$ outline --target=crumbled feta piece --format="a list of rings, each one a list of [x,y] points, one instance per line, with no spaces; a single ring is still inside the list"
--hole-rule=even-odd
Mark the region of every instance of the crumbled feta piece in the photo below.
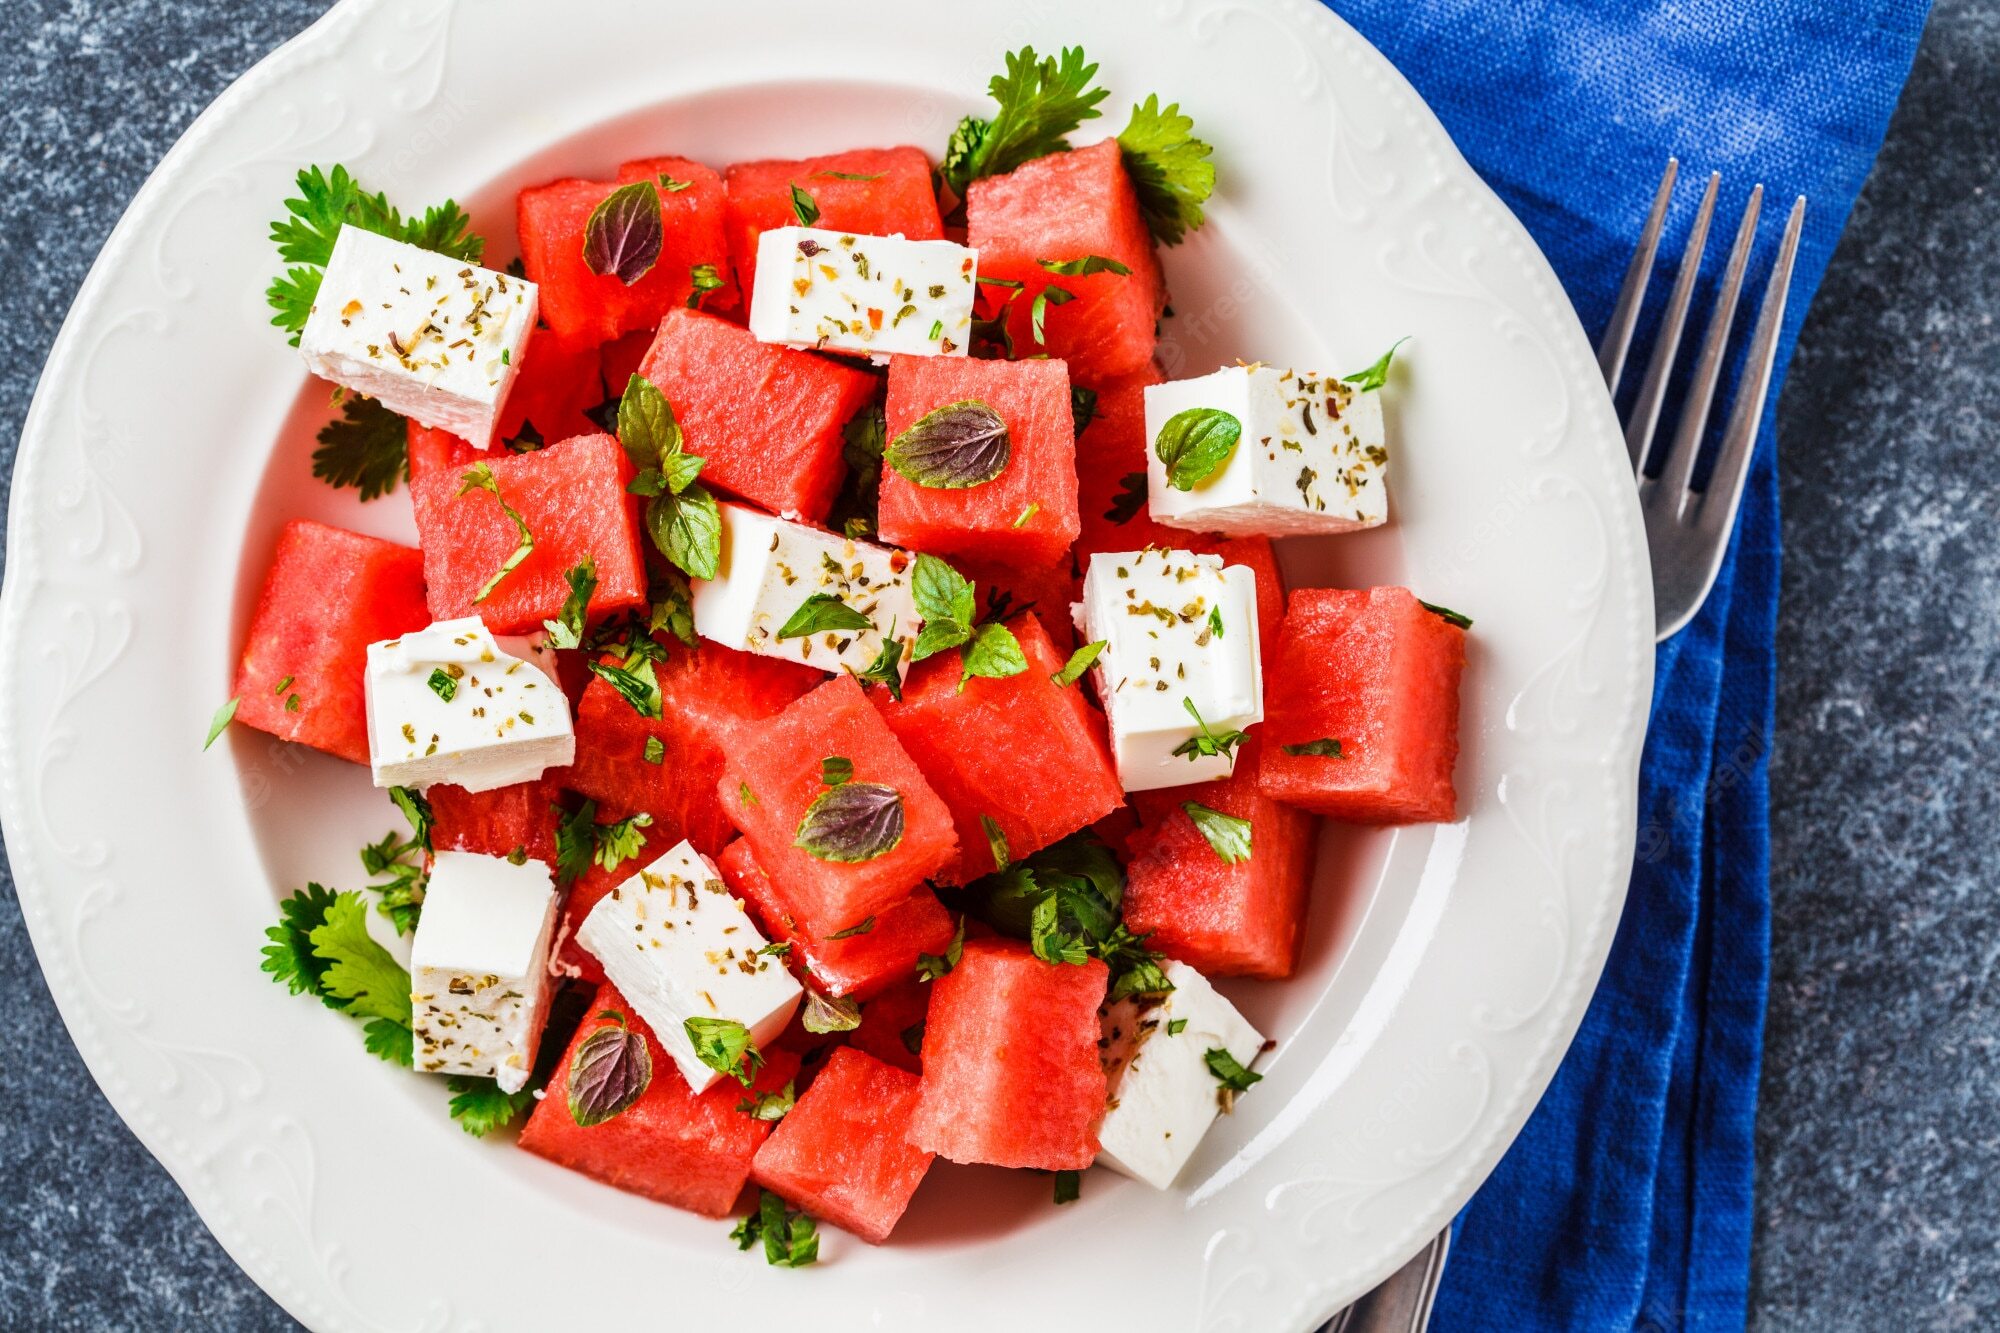
[[[538,317],[536,284],[349,225],[340,230],[298,347],[311,372],[428,426],[442,429],[487,448]]]
[[[702,636],[736,649],[808,664],[832,672],[863,672],[874,662],[890,634],[905,643],[900,669],[908,668],[908,651],[921,626],[912,593],[913,558],[904,552],[851,539],[734,504],[720,504],[722,536],[717,578],[693,584],[692,607],[696,630]],[[847,628],[781,638],[780,634],[808,599],[821,594],[836,598],[871,621],[869,629]]]
[[[804,227],[783,227],[764,231],[759,238],[754,295],[749,320],[752,333],[762,341],[804,348],[820,348],[867,353],[882,362],[892,353],[965,356],[970,342],[978,252],[953,242],[859,235]]]
[[[558,682],[552,653],[528,638],[493,635],[478,616],[447,621],[369,646],[364,680],[372,775],[376,786],[422,786],[447,781],[477,793],[536,779],[548,768],[567,765],[574,760],[575,743],[568,701]]]
[[[1183,529],[1234,535],[1338,533],[1379,525],[1387,519],[1385,430],[1379,390],[1359,391],[1333,376],[1254,365],[1225,368],[1203,377],[1147,386],[1145,396],[1150,516],[1160,523]],[[1173,488],[1156,445],[1162,430],[1178,413],[1202,407],[1226,412],[1239,422],[1242,435],[1229,459],[1189,491]]]
[[[493,1077],[504,1091],[520,1091],[532,1072],[551,983],[546,966],[559,899],[547,866],[531,858],[516,864],[507,858],[444,850],[435,855],[411,952],[412,1021],[416,1069],[427,1072]]]
[[[1128,791],[1180,786],[1228,777],[1234,766],[1234,748],[1214,744],[1264,719],[1254,570],[1244,566],[1225,567],[1220,557],[1152,547],[1143,551],[1093,554],[1086,573],[1076,621],[1085,640],[1106,642],[1093,669],[1100,699],[1105,703],[1121,784]]]
[[[600,961],[607,977],[654,1033],[692,1089],[702,1092],[722,1075],[699,1060],[684,1024],[691,1018],[720,1018],[742,1023],[760,1048],[783,1032],[803,992],[778,956],[763,951],[767,942],[740,901],[728,892],[714,864],[683,841],[611,891],[594,906],[576,933],[578,943]]]
[[[1102,1058],[1108,1081],[1108,1109],[1099,1129],[1099,1163],[1158,1189],[1169,1189],[1222,1108],[1222,1086],[1206,1062],[1209,1050],[1225,1050],[1247,1071],[1261,1052],[1264,1038],[1198,971],[1176,960],[1164,966],[1174,990],[1158,1001],[1121,1000],[1104,1008]]]

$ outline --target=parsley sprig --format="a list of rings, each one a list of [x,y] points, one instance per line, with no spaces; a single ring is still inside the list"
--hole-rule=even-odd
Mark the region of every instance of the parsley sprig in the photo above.
[[[557,830],[557,875],[560,883],[568,884],[588,871],[593,863],[607,871],[615,871],[624,861],[636,858],[647,844],[644,829],[652,825],[650,814],[638,813],[621,820],[600,824],[596,819],[597,806],[593,800],[585,800],[575,811],[561,814]]]
[[[351,225],[471,263],[478,263],[484,254],[484,237],[470,231],[470,218],[451,200],[426,209],[422,216],[405,216],[380,193],[365,192],[342,165],[327,170],[311,165],[296,174],[298,197],[283,201],[288,215],[271,224],[270,235],[286,268],[267,290],[267,299],[276,312],[271,323],[287,331],[296,346],[316,299],[324,271],[342,226]]]

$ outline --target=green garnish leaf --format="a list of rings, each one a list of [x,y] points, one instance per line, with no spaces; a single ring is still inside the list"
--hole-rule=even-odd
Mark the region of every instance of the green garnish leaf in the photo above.
[[[635,470],[641,473],[661,469],[664,459],[683,450],[684,439],[671,404],[657,385],[639,374],[633,374],[629,378],[617,404],[616,434]]]
[[[657,720],[662,716],[663,702],[652,660],[642,657],[636,664],[629,662],[622,666],[594,661],[587,664],[590,671],[608,684],[627,701],[640,716]]]
[[[726,285],[716,264],[709,263],[691,265],[690,276],[692,289],[686,305],[690,308],[699,309],[702,298],[709,292],[720,289]]]
[[[814,1264],[818,1253],[818,1238],[814,1219],[802,1212],[788,1211],[783,1199],[772,1191],[762,1190],[758,1211],[742,1219],[729,1235],[738,1243],[740,1249],[747,1250],[762,1240],[766,1261],[773,1266],[800,1267]]]
[[[911,663],[920,662],[937,653],[961,645],[970,639],[977,614],[977,605],[974,585],[945,561],[927,554],[919,554],[916,558],[912,579],[912,594],[917,609],[925,622],[911,652]]]
[[[807,1032],[821,1034],[854,1030],[862,1020],[858,1004],[853,999],[829,997],[810,987],[806,987],[801,1021]]]
[[[774,1093],[764,1093],[752,1092],[738,1102],[736,1110],[760,1121],[773,1122],[780,1120],[793,1109],[796,1103],[795,1081],[788,1081],[784,1088]]]
[[[595,275],[615,275],[623,285],[630,287],[653,268],[661,256],[664,235],[663,218],[657,188],[652,181],[636,181],[616,189],[597,205],[587,220],[582,255],[586,267]]]
[[[980,818],[995,865],[995,870],[1005,870],[1010,863],[1010,851],[1008,839],[1002,827],[992,816],[982,814]]]
[[[791,205],[799,224],[804,227],[813,227],[818,223],[821,213],[813,197],[794,182],[789,185]]]
[[[644,762],[657,766],[663,763],[665,749],[663,741],[657,736],[648,736],[643,747],[643,756]]]
[[[881,467],[886,445],[886,425],[882,407],[876,403],[856,411],[843,428],[843,457],[849,473],[828,519],[829,527],[855,539],[871,537],[876,531]]]
[[[1096,390],[1080,385],[1071,385],[1071,405],[1074,434],[1080,437],[1092,421],[1096,418],[1099,395]]]
[[[872,628],[872,620],[850,607],[836,595],[822,592],[809,595],[782,626],[777,636],[780,641],[813,635],[824,632],[863,631]]]
[[[1140,201],[1141,211],[1154,237],[1165,246],[1179,244],[1186,232],[1200,227],[1204,219],[1202,206],[1213,193],[1216,175],[1209,144],[1193,136],[1191,118],[1181,114],[1177,103],[1161,108],[1157,95],[1149,95],[1144,102],[1134,106],[1128,124],[1118,137],[1126,169]]]
[[[1090,954],[1088,941],[1063,918],[1059,893],[1049,893],[1037,904],[1030,917],[1030,941],[1034,954],[1044,961],[1054,964],[1080,965],[1088,961]]]
[[[899,1034],[903,1045],[912,1055],[920,1055],[927,1022],[921,1020],[906,1028]]]
[[[1115,497],[1104,515],[1107,520],[1120,525],[1128,523],[1147,505],[1149,496],[1147,474],[1142,471],[1125,474],[1120,480],[1120,493]]]
[[[1011,527],[1017,529],[1024,527],[1040,509],[1039,502],[1030,502],[1012,522]]]
[[[1076,683],[1093,664],[1107,645],[1107,641],[1100,640],[1084,644],[1072,653],[1062,668],[1051,676],[1051,681],[1060,688],[1066,688]]]
[[[1028,662],[1016,636],[1003,624],[988,623],[979,627],[974,638],[963,653],[960,692],[973,677],[999,679],[1020,675],[1028,669]]]
[[[884,685],[896,701],[902,700],[902,684],[900,663],[904,647],[903,641],[895,637],[895,625],[893,620],[888,635],[884,638],[881,650],[873,661],[857,675],[862,681],[873,681]]]
[[[579,1044],[572,1059],[567,1080],[567,1106],[576,1125],[587,1128],[604,1123],[630,1108],[645,1092],[653,1078],[653,1062],[644,1034],[632,1030],[622,1014],[604,1010],[598,1017],[613,1017],[617,1021],[594,1030]]]
[[[1122,276],[1130,275],[1131,269],[1121,262],[1104,256],[1091,254],[1068,260],[1037,259],[1038,265],[1050,273],[1062,276],[1088,276],[1106,272]]]
[[[598,583],[593,557],[586,553],[577,565],[564,572],[569,591],[557,618],[543,621],[548,646],[558,649],[574,649],[582,646],[589,601]]]
[[[1071,1169],[1054,1172],[1054,1188],[1053,1195],[1055,1204],[1060,1205],[1075,1201],[1080,1197],[1081,1171]]]
[[[650,633],[668,632],[688,647],[696,647],[698,642],[693,620],[691,588],[685,575],[673,568],[663,568],[655,574],[649,586],[650,609],[647,628]]]
[[[880,857],[899,845],[906,829],[903,796],[895,789],[880,783],[850,782],[823,793],[808,807],[795,833],[794,844],[820,860],[841,863],[860,863]]]
[[[1307,742],[1282,745],[1282,749],[1285,753],[1296,756],[1310,756],[1344,758],[1341,742],[1332,738],[1323,738]]]
[[[1204,1061],[1217,1080],[1223,1093],[1236,1094],[1244,1092],[1257,1082],[1262,1080],[1263,1076],[1247,1069],[1227,1049],[1211,1048],[1205,1052]]]
[[[830,170],[825,170],[815,173],[815,178],[829,178],[855,182],[870,182],[881,179],[885,173],[865,174],[852,173]]]
[[[232,696],[212,714],[208,731],[202,748],[204,752],[211,747],[233,720],[240,705],[240,697]]]
[[[705,465],[703,457],[676,451],[662,459],[660,475],[668,493],[678,495],[684,493],[698,479]]]
[[[1419,600],[1419,604],[1429,611],[1439,616],[1448,623],[1462,629],[1470,629],[1474,623],[1471,618],[1449,608]]]
[[[493,1078],[454,1076],[448,1079],[447,1088],[453,1094],[449,1103],[449,1114],[465,1132],[476,1137],[482,1137],[506,1127],[536,1104],[533,1091],[527,1088],[511,1093],[502,1091]]]
[[[645,829],[653,822],[650,814],[638,813],[621,820],[600,824],[595,819],[597,808],[595,800],[585,800],[575,811],[561,813],[557,829],[557,875],[559,884],[568,884],[584,874],[594,864],[608,871],[615,871],[619,865],[640,855],[646,843]]]
[[[300,170],[295,178],[299,196],[283,202],[289,216],[271,224],[270,235],[286,268],[267,290],[267,299],[276,311],[271,323],[286,330],[295,346],[310,314],[341,227],[348,224],[475,264],[483,257],[484,238],[469,231],[470,219],[452,200],[427,209],[422,217],[405,217],[379,193],[365,193],[342,166],[336,165],[328,173],[314,165]]]
[[[535,548],[535,539],[522,515],[504,500],[489,464],[482,462],[475,464],[462,475],[458,495],[462,497],[475,490],[489,491],[500,505],[503,512],[516,528],[520,543],[475,595],[473,599],[474,605],[484,601],[504,579],[523,563]]]
[[[1168,483],[1176,489],[1190,491],[1224,464],[1234,452],[1241,437],[1242,423],[1233,415],[1215,408],[1197,407],[1178,412],[1163,425],[1154,445],[1156,455],[1166,467]]]
[[[365,872],[372,878],[368,888],[378,895],[377,910],[391,921],[399,934],[407,934],[417,926],[428,881],[425,854],[429,851],[431,814],[427,799],[415,789],[392,787],[389,795],[410,823],[412,834],[407,840],[392,829],[381,841],[364,845],[359,854]]]
[[[1199,729],[1199,734],[1186,740],[1172,752],[1175,757],[1186,757],[1192,762],[1201,757],[1217,757],[1232,758],[1234,750],[1247,740],[1247,733],[1232,728],[1219,734],[1211,730],[1190,697],[1183,696],[1184,707],[1195,720]]]
[[[765,1062],[745,1024],[731,1019],[711,1017],[690,1017],[684,1021],[684,1029],[697,1057],[703,1064],[719,1073],[735,1078],[745,1087],[751,1086],[756,1072]]]
[[[840,786],[852,780],[854,769],[851,760],[838,756],[831,756],[824,759],[821,766],[821,781],[823,785],[830,787]]]
[[[855,925],[827,936],[828,940],[840,940],[864,935],[871,932],[875,927],[877,919],[874,915],[870,915]]]
[[[280,923],[265,930],[266,938],[272,942],[263,947],[260,968],[293,994],[310,994],[320,998],[332,1008],[341,1008],[342,1003],[324,993],[319,982],[327,963],[312,952],[310,931],[324,920],[337,895],[314,882],[279,903]]]
[[[916,972],[918,980],[924,982],[935,981],[952,971],[961,960],[965,934],[965,918],[961,915],[953,938],[943,955],[936,955],[920,952],[917,959]]]
[[[407,971],[367,933],[365,901],[359,892],[336,893],[318,923],[308,932],[313,956],[326,965],[318,975],[318,989],[323,998],[341,1001],[336,1006],[357,1017],[378,1019],[407,1030],[411,1027],[410,977]]]
[[[664,394],[645,377],[635,374],[630,377],[618,403],[617,435],[639,476],[633,483],[634,492],[651,496],[645,511],[646,527],[656,548],[689,577],[714,578],[720,558],[720,517],[714,497],[695,480],[702,468],[702,460],[684,451],[684,435]]]
[[[457,679],[441,668],[435,668],[427,680],[427,686],[445,702],[449,703],[454,699],[458,688]]]
[[[646,519],[648,530],[657,548],[677,567],[691,577],[711,580],[718,572],[720,555],[721,523],[717,503],[706,488],[696,482],[677,494],[670,492],[656,496],[647,504]]]
[[[989,81],[989,92],[1000,108],[990,120],[966,116],[954,130],[940,169],[943,178],[962,199],[969,181],[1012,171],[1023,163],[1067,148],[1066,136],[1084,121],[1102,114],[1095,108],[1108,94],[1108,90],[1090,86],[1098,65],[1087,62],[1082,48],[1066,48],[1058,57],[1039,58],[1031,46],[1005,56],[1006,71]]]
[[[1176,1036],[1181,1034],[1188,1025],[1189,1020],[1184,1018],[1171,1019],[1167,1025],[1168,1036]]]
[[[1011,460],[1012,448],[1007,425],[998,412],[984,402],[969,399],[953,402],[932,410],[914,422],[888,445],[883,460],[898,473],[919,486],[937,489],[964,489],[988,483],[1002,474]]]
[[[1236,864],[1251,859],[1252,827],[1250,821],[1230,815],[1192,801],[1182,802],[1182,808],[1211,847],[1226,864]]]
[[[1065,305],[1074,299],[1074,293],[1059,286],[1049,285],[1036,294],[1031,304],[1031,332],[1037,345],[1044,345],[1046,341],[1044,324],[1048,307]]]
[[[1360,392],[1379,390],[1385,385],[1395,354],[1402,344],[1408,340],[1407,336],[1395,343],[1371,366],[1355,374],[1341,377],[1343,382]]]
[[[354,487],[364,503],[388,493],[408,478],[408,439],[406,419],[372,398],[350,393],[341,398],[341,416],[320,428],[312,458],[312,475],[337,488]]]

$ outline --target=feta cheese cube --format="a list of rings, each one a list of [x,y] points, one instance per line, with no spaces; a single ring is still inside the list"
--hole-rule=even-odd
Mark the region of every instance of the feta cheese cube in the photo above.
[[[1158,522],[1176,528],[1233,535],[1338,533],[1379,525],[1387,519],[1385,432],[1379,390],[1360,391],[1332,376],[1253,365],[1230,367],[1199,378],[1148,386],[1144,391],[1150,514]],[[1157,447],[1161,432],[1175,415],[1202,407],[1229,413],[1240,424],[1241,436],[1229,459],[1189,491],[1173,488]]]
[[[858,235],[804,227],[783,227],[764,231],[759,237],[754,295],[749,320],[751,331],[759,340],[791,346],[867,353],[880,363],[892,353],[965,356],[970,342],[978,252],[953,242]]]
[[[733,504],[719,504],[722,534],[717,578],[693,584],[692,609],[698,634],[733,648],[815,666],[831,672],[867,670],[890,634],[905,643],[902,670],[921,625],[912,593],[913,558],[904,552],[855,540]],[[868,629],[842,629],[779,637],[807,599],[822,594],[836,598],[871,621]]]
[[[700,1093],[723,1075],[700,1061],[684,1024],[693,1017],[723,1018],[743,1024],[759,1048],[776,1038],[789,1022],[803,991],[778,957],[763,950],[767,942],[740,901],[728,892],[716,866],[685,840],[612,890],[594,906],[577,931],[577,942],[599,960],[609,980],[654,1033],[691,1088]]]
[[[1141,551],[1093,554],[1086,573],[1076,621],[1085,640],[1106,642],[1093,669],[1100,699],[1104,701],[1121,783],[1127,792],[1172,787],[1225,778],[1234,770],[1234,752],[1202,754],[1198,743],[1261,722],[1264,713],[1254,571],[1245,566],[1225,566],[1220,557],[1173,549],[1151,548]]]
[[[547,966],[559,898],[547,866],[530,858],[516,865],[506,858],[444,850],[435,855],[411,952],[412,1021],[416,1068],[426,1072],[493,1077],[504,1091],[519,1091],[532,1072],[550,988]]]
[[[536,779],[548,768],[571,764],[576,744],[568,702],[557,680],[553,654],[527,638],[493,635],[478,616],[437,622],[423,630],[369,645],[364,683],[372,774],[375,786],[420,786],[449,781],[477,793]]]
[[[1193,968],[1175,960],[1164,968],[1175,989],[1158,1002],[1118,1001],[1103,1010],[1103,1062],[1108,1081],[1108,1109],[1100,1127],[1098,1163],[1162,1190],[1170,1187],[1221,1110],[1221,1084],[1206,1062],[1207,1051],[1221,1049],[1248,1070],[1261,1052],[1264,1037]]]
[[[350,225],[340,230],[298,347],[310,371],[428,426],[447,430],[483,449],[488,446],[538,316],[537,285]]]

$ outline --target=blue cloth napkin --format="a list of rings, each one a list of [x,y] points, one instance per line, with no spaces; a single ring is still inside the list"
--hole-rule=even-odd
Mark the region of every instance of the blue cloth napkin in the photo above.
[[[1753,1195],[1753,1131],[1768,965],[1768,750],[1772,733],[1779,546],[1773,415],[1767,412],[1731,553],[1708,604],[1690,627],[1661,648],[1640,793],[1640,839],[1631,892],[1602,983],[1572,1048],[1517,1142],[1462,1215],[1435,1316],[1437,1330],[1742,1329],[1746,1320]],[[1767,272],[1785,210],[1799,193],[1810,201],[1778,366],[1781,377],[1803,316],[1877,150],[1914,54],[1929,0],[1330,0],[1416,84],[1471,162],[1523,220],[1550,259],[1593,337],[1604,327],[1666,157],[1682,159],[1682,183],[1661,261],[1671,272],[1707,171],[1721,171],[1724,184],[1704,273],[1711,291],[1749,187],[1766,184],[1766,219],[1752,274]]]

